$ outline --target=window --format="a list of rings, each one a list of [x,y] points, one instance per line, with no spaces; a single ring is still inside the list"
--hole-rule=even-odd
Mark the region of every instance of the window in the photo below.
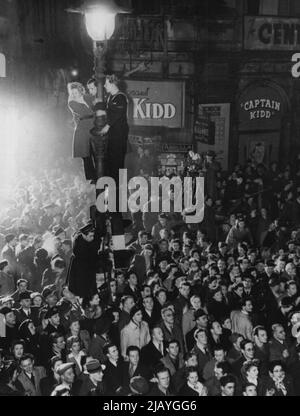
[[[247,0],[247,15],[262,15],[279,16],[300,17],[300,0]]]

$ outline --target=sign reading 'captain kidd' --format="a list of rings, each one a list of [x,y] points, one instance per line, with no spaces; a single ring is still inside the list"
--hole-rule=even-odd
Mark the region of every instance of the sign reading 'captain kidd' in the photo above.
[[[260,16],[261,17],[247,16],[246,15],[244,23],[244,48],[250,50],[293,50],[297,47],[300,47],[300,19],[296,18],[288,18]]]
[[[174,128],[181,128],[184,124],[184,82],[170,81],[140,81],[126,80],[126,94],[129,99],[129,123],[136,126],[156,126]]]
[[[281,120],[284,110],[284,106],[282,98],[276,90],[265,85],[252,85],[241,95],[239,103],[239,130],[261,130],[269,129],[275,130],[280,128]]]

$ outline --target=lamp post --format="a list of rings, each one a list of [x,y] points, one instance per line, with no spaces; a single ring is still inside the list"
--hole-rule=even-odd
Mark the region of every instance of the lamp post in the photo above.
[[[74,12],[84,14],[87,32],[93,41],[94,59],[94,72],[97,85],[97,97],[99,101],[104,101],[104,86],[106,67],[106,57],[108,42],[115,30],[115,19],[117,14],[122,13],[131,13],[130,9],[121,8],[114,3],[114,0],[86,0],[80,9],[68,9],[69,12]],[[113,243],[114,257],[115,264],[125,264],[128,260],[128,250],[124,250],[125,246],[124,227],[121,214],[117,213],[112,213],[110,219],[110,225]],[[105,220],[103,214],[96,212],[96,227],[102,230]],[[96,197],[99,192],[96,188]],[[97,121],[96,126],[97,129]]]

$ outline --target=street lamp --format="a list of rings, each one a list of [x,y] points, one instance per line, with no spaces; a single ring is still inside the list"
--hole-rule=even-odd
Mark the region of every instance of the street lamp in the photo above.
[[[124,13],[129,13],[132,11],[127,8],[122,8],[116,5],[113,0],[86,0],[83,5],[83,6],[77,9],[68,9],[69,12],[80,13],[84,15],[87,32],[92,39],[93,43],[95,62],[94,70],[97,83],[98,94],[97,96],[102,102],[104,99],[104,95],[103,91],[106,65],[106,60],[107,42],[113,34],[115,29],[115,19],[117,14]]]
[[[93,41],[93,45],[95,62],[94,67],[95,77],[97,84],[97,97],[99,101],[104,101],[104,84],[106,68],[106,62],[107,42],[113,34],[115,29],[115,19],[117,14],[124,13],[131,13],[130,9],[121,8],[114,3],[114,0],[86,0],[80,9],[68,9],[69,12],[82,13],[85,17],[85,21],[87,32]],[[129,251],[125,249],[124,224],[122,217],[119,213],[113,213],[109,221],[111,230],[113,245],[115,266],[120,267],[126,263],[131,255]],[[96,222],[96,227],[100,229],[104,219],[103,213],[96,212],[96,220],[98,217],[98,227]],[[97,123],[97,112],[96,110],[95,130],[99,131]],[[99,192],[96,188],[96,198]]]

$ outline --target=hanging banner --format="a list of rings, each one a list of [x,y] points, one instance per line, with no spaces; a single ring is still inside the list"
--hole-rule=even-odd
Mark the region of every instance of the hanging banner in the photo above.
[[[226,171],[228,167],[229,128],[230,126],[230,103],[223,103],[221,104],[199,104],[198,106],[197,117],[195,118],[194,137],[196,141],[196,148],[198,153],[202,153],[212,149],[216,154],[216,158],[221,164]]]
[[[126,93],[129,100],[129,114],[128,119],[130,124],[134,126],[150,126],[176,128],[180,128],[184,127],[184,110],[185,88],[185,83],[180,81],[150,81],[126,80]]]

